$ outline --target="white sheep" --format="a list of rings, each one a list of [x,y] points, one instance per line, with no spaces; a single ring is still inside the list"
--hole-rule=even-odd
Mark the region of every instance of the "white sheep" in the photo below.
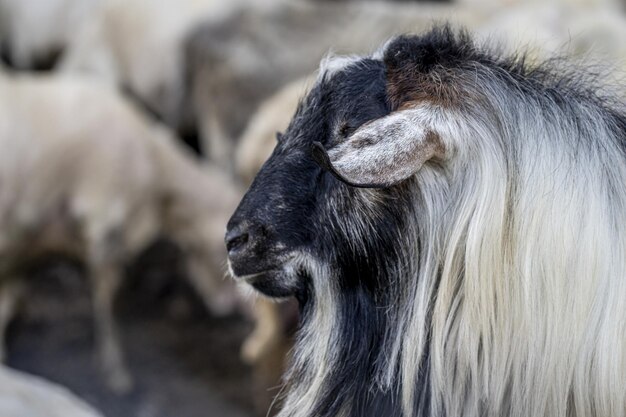
[[[20,263],[26,256],[44,250],[66,251],[83,259],[87,265],[92,286],[97,341],[108,382],[112,388],[122,391],[130,387],[130,378],[124,367],[111,305],[121,281],[123,265],[159,234],[171,237],[187,255],[191,281],[213,311],[229,312],[236,301],[232,285],[221,280],[224,254],[222,234],[228,213],[236,206],[240,193],[227,176],[212,167],[202,165],[184,150],[163,127],[148,123],[142,114],[106,85],[87,83],[80,79],[0,75],[0,252],[0,341],[5,330],[21,288]]]
[[[61,71],[73,73],[89,73],[126,88],[153,112],[171,126],[177,126],[181,121],[182,102],[185,98],[185,83],[182,63],[185,36],[198,21],[219,17],[227,13],[243,0],[232,1],[210,0],[108,0],[81,25],[60,64]]]

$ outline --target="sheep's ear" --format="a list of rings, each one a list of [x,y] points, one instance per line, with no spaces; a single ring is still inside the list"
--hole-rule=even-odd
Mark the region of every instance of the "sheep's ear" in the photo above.
[[[312,157],[323,168],[334,174],[337,178],[349,185],[357,187],[389,187],[413,175],[429,160],[435,158],[443,158],[445,149],[437,133],[416,123],[415,119],[410,116],[411,110],[394,113],[361,126],[345,141],[327,151],[320,142],[315,142],[312,148]]]

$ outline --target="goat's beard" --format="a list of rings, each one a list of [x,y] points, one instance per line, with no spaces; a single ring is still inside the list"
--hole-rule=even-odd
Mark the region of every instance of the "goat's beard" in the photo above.
[[[372,269],[372,260],[380,258],[379,254],[371,253],[367,256],[351,254],[337,254],[334,261],[324,261],[317,257],[300,257],[301,270],[306,270],[310,281],[308,301],[302,306],[301,327],[298,333],[291,365],[285,377],[285,386],[288,392],[280,417],[318,416],[323,417],[347,416],[362,417],[402,414],[396,375],[388,376],[390,358],[386,356],[393,348],[389,345],[395,341],[397,308],[393,300],[400,291],[377,287],[388,278],[384,274],[389,272],[388,267],[380,267],[389,263],[389,259]],[[341,264],[340,259],[370,259],[366,264]]]

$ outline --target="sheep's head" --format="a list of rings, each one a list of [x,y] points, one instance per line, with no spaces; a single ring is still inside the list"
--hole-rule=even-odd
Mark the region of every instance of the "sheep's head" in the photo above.
[[[314,284],[310,278],[320,269],[345,272],[338,274],[348,281],[339,283],[342,287],[361,286],[374,291],[384,278],[378,273],[400,242],[406,241],[406,217],[414,203],[411,193],[402,192],[425,163],[446,159],[446,147],[436,131],[430,128],[430,113],[422,107],[410,105],[421,100],[426,93],[411,86],[414,93],[408,96],[403,84],[410,84],[416,68],[416,58],[406,51],[427,42],[416,37],[398,39],[386,46],[383,57],[353,58],[333,58],[322,64],[319,78],[309,94],[301,103],[286,132],[280,136],[275,150],[258,175],[229,223],[226,240],[233,275],[250,283],[260,291],[271,296],[306,295],[308,287]],[[435,49],[423,54],[438,54]]]

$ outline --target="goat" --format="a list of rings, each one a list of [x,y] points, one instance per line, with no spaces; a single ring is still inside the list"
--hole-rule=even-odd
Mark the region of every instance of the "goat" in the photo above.
[[[396,37],[371,56],[329,58],[321,64],[319,77],[228,223],[226,239],[232,276],[271,297],[295,296],[300,304],[302,321],[289,371],[285,375],[286,398],[279,417],[458,416],[613,417],[626,415],[626,114],[621,103],[603,90],[583,71],[553,63],[532,67],[521,58],[505,58],[489,48],[478,46],[467,33],[443,26],[422,35]]]
[[[124,391],[130,387],[130,377],[124,368],[112,308],[125,264],[158,236],[166,236],[178,244],[186,255],[192,284],[212,311],[227,314],[237,302],[234,286],[222,280],[222,267],[226,257],[222,242],[223,227],[242,194],[226,174],[211,166],[203,166],[182,148],[162,125],[149,123],[144,116],[104,83],[88,82],[80,78],[0,75],[0,146],[2,150],[0,169],[0,304],[0,340],[4,341],[4,332],[22,288],[21,264],[43,252],[53,251],[71,255],[85,261],[93,290],[93,302],[97,344],[108,383],[115,390]]]

